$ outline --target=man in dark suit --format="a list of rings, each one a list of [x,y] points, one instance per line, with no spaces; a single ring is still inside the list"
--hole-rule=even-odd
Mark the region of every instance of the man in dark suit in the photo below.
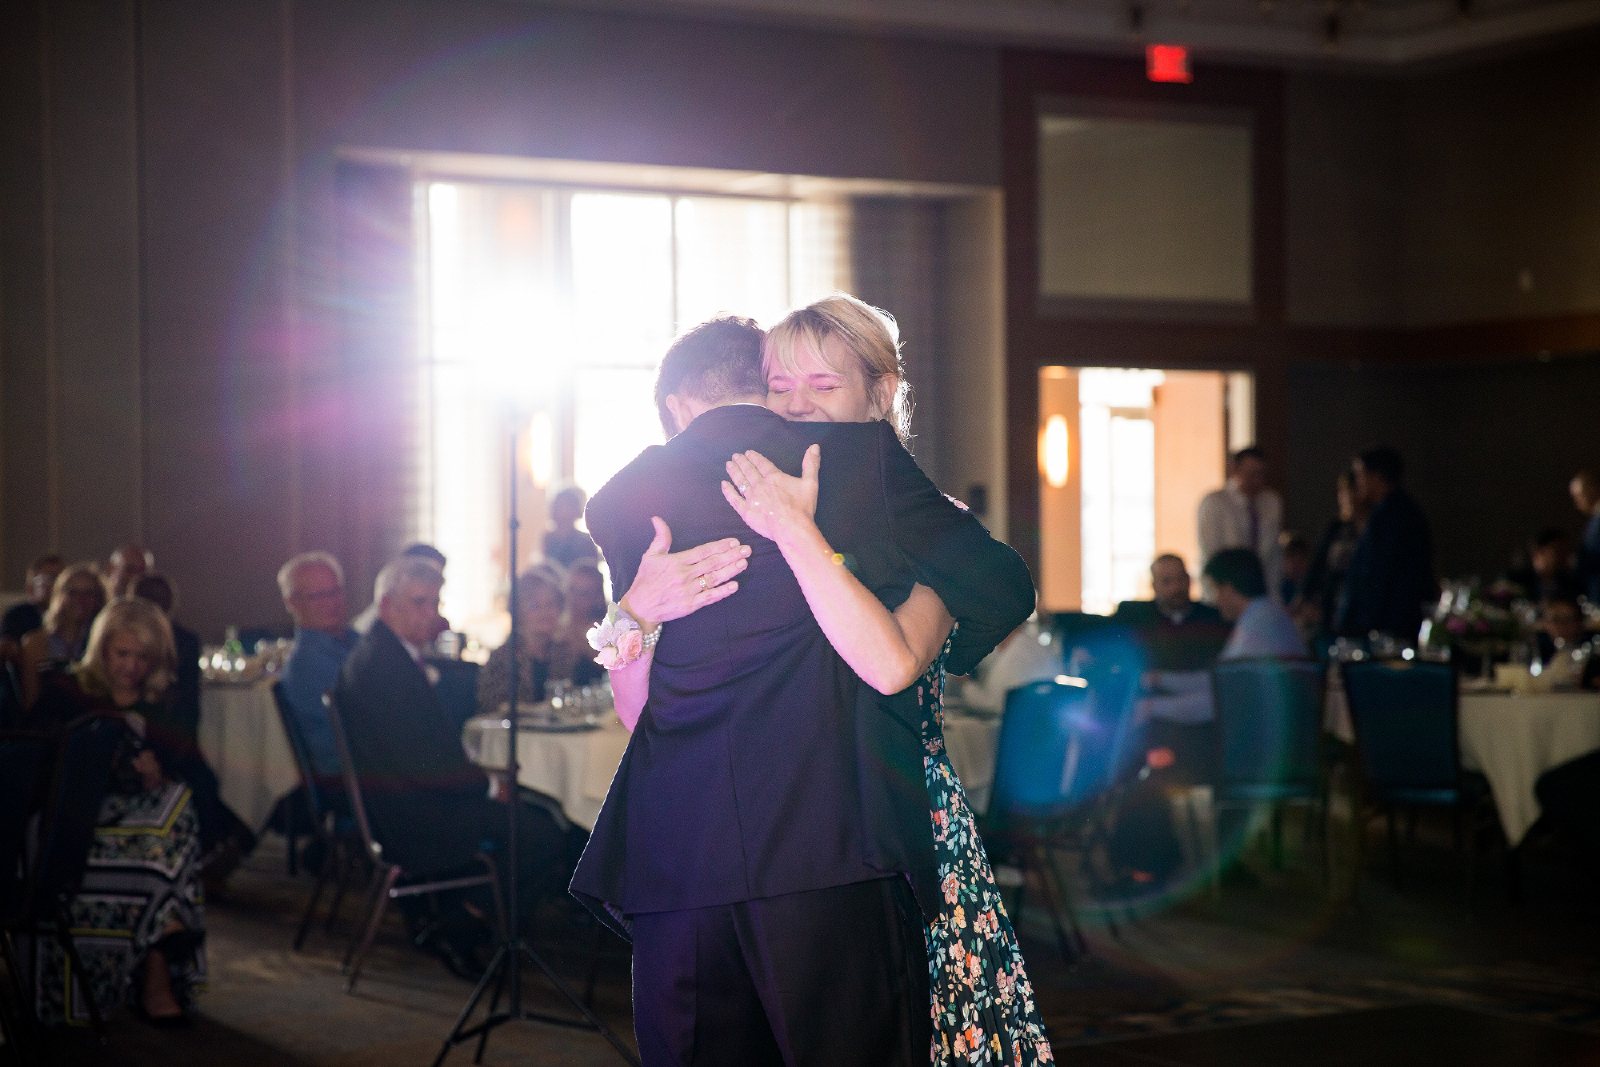
[[[1353,463],[1356,493],[1372,510],[1353,554],[1336,614],[1335,633],[1361,639],[1375,630],[1407,641],[1416,639],[1427,602],[1438,595],[1433,569],[1433,551],[1430,526],[1417,501],[1402,487],[1403,461],[1397,450],[1381,445],[1362,452]]]
[[[443,873],[468,865],[481,850],[504,855],[508,822],[505,807],[490,799],[488,774],[465,758],[459,723],[440,703],[422,652],[439,632],[438,604],[443,578],[436,566],[425,560],[402,556],[385,567],[376,581],[379,615],[343,663],[334,695],[373,831],[388,858],[412,874]],[[560,885],[563,836],[548,812],[525,804],[518,819],[519,892],[525,916],[539,897]],[[472,939],[449,923],[432,946],[453,971],[473,971]],[[424,930],[421,941],[430,942],[435,931]]]
[[[1026,617],[1033,605],[1032,584],[1021,561],[923,477],[887,423],[788,423],[764,407],[759,328],[743,319],[706,322],[675,342],[663,361],[656,391],[670,443],[647,450],[592,498],[587,524],[611,565],[614,594],[628,589],[653,538],[653,516],[666,520],[678,548],[738,536],[752,548],[738,592],[661,628],[648,675],[649,697],[573,881],[574,893],[634,939],[635,1030],[646,1065],[926,1064],[930,1039],[928,971],[922,919],[940,900],[917,716],[865,688],[829,644],[776,545],[751,533],[721,494],[729,456],[754,449],[792,476],[809,445],[820,442],[823,455],[816,520],[842,564],[889,605],[903,601],[918,580],[930,585],[959,619],[948,668],[962,674]]]
[[[1124,601],[1119,604],[1112,618],[1115,624],[1126,627],[1137,635],[1145,649],[1147,666],[1152,670],[1167,671],[1209,670],[1228,637],[1229,627],[1215,607],[1190,600],[1192,581],[1182,557],[1169,553],[1156,557],[1150,568],[1154,597],[1152,601]]]

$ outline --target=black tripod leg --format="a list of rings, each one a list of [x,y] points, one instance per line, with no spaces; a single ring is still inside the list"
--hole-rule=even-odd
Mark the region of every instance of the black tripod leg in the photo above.
[[[594,1013],[577,997],[575,993],[546,962],[529,948],[526,943],[519,942],[519,949],[540,968],[553,985],[576,1007],[592,1028],[603,1036],[626,1061],[636,1067],[642,1067],[640,1061]]]
[[[498,1010],[500,999],[503,993],[510,967],[506,966],[499,969],[486,1018],[493,1018]],[[480,1034],[473,1060],[474,1064],[481,1064],[486,1049],[490,1028],[485,1026]]]
[[[508,944],[502,943],[462,1010],[433,1063],[432,1067],[441,1067],[449,1051],[462,1040],[463,1030],[492,978],[499,976],[503,979],[502,967],[507,967],[511,962]],[[490,1024],[486,1020],[483,1033],[485,1038]],[[480,1056],[483,1049],[480,1042]]]

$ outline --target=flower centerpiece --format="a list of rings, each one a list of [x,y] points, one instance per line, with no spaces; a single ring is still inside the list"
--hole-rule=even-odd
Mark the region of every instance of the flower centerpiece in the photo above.
[[[1420,642],[1424,647],[1438,650],[1459,649],[1480,659],[1487,676],[1494,660],[1508,655],[1515,643],[1531,636],[1537,613],[1532,605],[1520,596],[1517,587],[1504,583],[1497,583],[1484,590],[1476,581],[1443,582],[1439,601],[1430,619],[1424,622]]]

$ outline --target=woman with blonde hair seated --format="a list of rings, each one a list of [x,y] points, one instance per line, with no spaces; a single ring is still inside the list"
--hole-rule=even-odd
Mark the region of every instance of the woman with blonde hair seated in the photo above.
[[[83,657],[68,668],[45,675],[33,718],[40,725],[61,727],[84,714],[117,716],[127,728],[109,782],[75,782],[73,787],[103,795],[86,873],[69,911],[85,973],[74,977],[55,942],[38,939],[30,947],[42,957],[24,971],[35,976],[34,996],[39,1019],[50,1022],[87,1020],[89,995],[104,1015],[125,1004],[158,1026],[182,1023],[194,1011],[194,992],[205,978],[199,811],[192,788],[163,764],[159,748],[145,743],[168,713],[164,702],[173,677],[175,653],[169,624],[158,608],[142,599],[119,598],[102,610],[92,625]]]
[[[562,625],[567,606],[566,573],[559,565],[547,562],[531,566],[517,578],[518,640],[520,647],[515,657],[518,667],[518,702],[534,703],[543,700],[548,682],[567,681],[580,686],[598,682],[606,674],[594,663],[586,642],[581,646],[563,633]],[[509,698],[512,649],[509,640],[491,654],[478,679],[477,703],[480,714],[496,714]]]
[[[21,680],[23,707],[31,707],[39,694],[39,675],[43,671],[79,660],[83,656],[93,621],[106,602],[106,592],[96,564],[89,562],[78,562],[63,569],[55,580],[42,627],[25,636],[21,643]]]

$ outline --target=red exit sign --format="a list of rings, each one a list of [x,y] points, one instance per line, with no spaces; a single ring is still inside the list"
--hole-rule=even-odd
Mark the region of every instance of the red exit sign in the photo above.
[[[1147,77],[1152,82],[1182,83],[1186,84],[1192,82],[1187,46],[1152,44],[1146,47]]]

